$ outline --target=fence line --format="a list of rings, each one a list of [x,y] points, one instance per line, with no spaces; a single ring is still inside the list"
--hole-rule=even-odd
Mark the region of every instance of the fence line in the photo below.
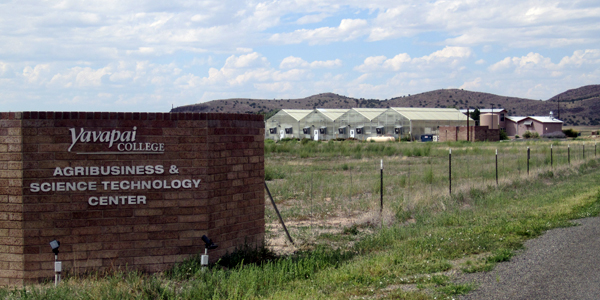
[[[313,220],[325,220],[334,216],[354,215],[370,211],[382,211],[413,210],[418,204],[433,205],[451,195],[466,194],[497,187],[515,180],[549,176],[553,173],[575,168],[587,161],[596,159],[596,149],[587,148],[581,143],[572,142],[568,144],[536,145],[507,145],[470,147],[440,148],[431,149],[428,156],[392,156],[381,159],[315,158],[296,165],[286,159],[275,166],[266,165],[267,169],[279,170],[283,177],[268,183],[271,193],[285,219],[311,219],[310,226],[312,231]],[[527,170],[529,160],[529,176]]]

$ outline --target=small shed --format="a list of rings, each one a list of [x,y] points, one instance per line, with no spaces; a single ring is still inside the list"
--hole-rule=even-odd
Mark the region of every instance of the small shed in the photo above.
[[[270,118],[265,121],[265,136],[267,139],[280,140],[284,138],[302,138],[302,129],[300,124],[301,120],[310,114],[314,110],[288,109],[282,109]]]

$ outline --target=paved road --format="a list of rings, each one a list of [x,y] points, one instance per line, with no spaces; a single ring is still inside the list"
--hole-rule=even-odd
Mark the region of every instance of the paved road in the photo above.
[[[463,300],[472,299],[565,299],[600,299],[600,216],[573,221],[582,225],[573,227],[556,229],[549,231],[541,237],[526,242],[524,251],[513,257],[511,261],[498,264],[495,269],[487,273],[467,274],[462,275],[458,280],[462,282],[475,282],[479,285],[478,289],[458,298]]]

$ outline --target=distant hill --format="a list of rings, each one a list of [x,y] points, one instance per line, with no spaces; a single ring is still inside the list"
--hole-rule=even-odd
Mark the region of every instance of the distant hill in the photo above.
[[[378,108],[399,107],[454,107],[459,109],[468,108],[491,108],[492,103],[495,108],[501,107],[505,109],[513,116],[525,116],[529,115],[546,116],[551,111],[568,125],[600,125],[600,85],[589,85],[563,92],[545,101],[503,96],[486,93],[467,91],[460,89],[441,89],[414,95],[405,96],[382,100],[375,99],[353,98],[331,93],[323,93],[300,99],[283,99],[275,100],[238,98],[234,99],[216,100],[173,108],[171,112],[187,112],[260,113],[267,114],[283,109],[345,108],[364,107]]]

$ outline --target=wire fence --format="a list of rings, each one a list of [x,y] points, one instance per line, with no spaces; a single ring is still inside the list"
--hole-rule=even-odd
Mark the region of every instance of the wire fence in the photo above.
[[[444,206],[444,199],[461,194],[481,193],[491,188],[509,184],[516,180],[544,180],[560,171],[571,170],[590,160],[598,158],[596,143],[575,142],[543,143],[513,143],[464,144],[454,148],[435,145],[426,155],[414,156],[394,155],[382,157],[356,158],[346,156],[291,159],[287,156],[266,159],[266,169],[279,174],[278,178],[267,182],[284,220],[306,225],[306,221],[326,221],[363,215],[367,212],[379,212],[383,201],[383,209],[394,216],[418,208]],[[267,223],[277,220],[273,212],[267,210]]]

